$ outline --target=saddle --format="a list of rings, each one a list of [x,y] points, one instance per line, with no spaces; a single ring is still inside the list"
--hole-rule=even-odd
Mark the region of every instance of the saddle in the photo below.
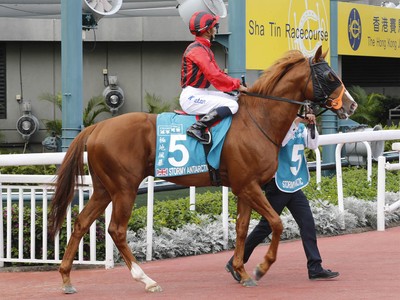
[[[207,172],[209,173],[211,185],[217,186],[221,186],[221,180],[219,172],[220,158],[226,135],[230,127],[232,121],[232,117],[227,117],[220,121],[218,125],[211,128],[212,136],[212,143],[205,145],[190,137],[186,134],[187,128],[193,124],[199,116],[189,115],[179,111],[162,113],[157,116],[156,129],[157,133],[156,138],[156,153],[155,168],[154,172],[156,177],[171,177],[202,173]]]
[[[211,166],[207,158],[210,152],[213,145],[211,132],[206,127],[205,132],[205,136],[204,137],[210,142],[206,143],[201,143],[203,146],[205,155],[211,183],[214,186],[221,186],[222,183],[219,171],[219,169],[216,169]],[[174,110],[175,113],[181,115],[190,115],[185,112],[181,110]],[[196,120],[197,120],[201,119],[203,115],[196,115]],[[213,127],[220,123],[220,121],[216,121],[211,127]]]

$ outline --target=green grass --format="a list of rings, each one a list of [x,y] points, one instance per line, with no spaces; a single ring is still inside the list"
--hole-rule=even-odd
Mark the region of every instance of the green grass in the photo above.
[[[172,191],[156,192],[154,194],[154,203],[168,200],[172,200],[189,197],[190,195],[190,189],[188,188],[184,188],[186,189],[181,189]],[[222,190],[222,187],[199,187],[201,188],[196,188],[196,195],[199,194],[203,194],[207,192],[211,192],[220,191]],[[147,193],[139,195],[138,195],[135,202],[137,208],[148,205],[147,204]]]

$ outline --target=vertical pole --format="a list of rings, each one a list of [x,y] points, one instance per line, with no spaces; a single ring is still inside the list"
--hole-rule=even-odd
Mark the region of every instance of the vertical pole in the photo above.
[[[338,62],[337,37],[338,31],[337,33],[338,1],[336,0],[331,0],[330,3],[330,47],[331,67],[338,73]],[[337,133],[338,125],[338,120],[336,115],[330,111],[326,111],[322,116],[322,134],[330,134]],[[323,162],[328,163],[334,162],[335,152],[335,145],[325,145],[323,147],[322,156]],[[329,176],[332,172],[330,171],[325,171],[324,174]]]
[[[196,197],[195,199],[196,195],[195,193],[196,191],[196,187],[194,186],[190,186],[190,191],[189,189],[190,193],[190,204],[189,208],[191,211],[195,211],[195,203]]]
[[[343,231],[345,228],[344,209],[343,188],[342,168],[341,159],[341,155],[340,155],[343,145],[342,143],[337,145],[335,150],[336,164],[336,170],[337,186],[338,202],[338,206],[340,214],[340,218],[341,228]]]
[[[4,229],[3,224],[4,220],[3,205],[3,199],[1,199],[0,204],[0,211],[1,215],[0,216],[0,258],[5,258],[4,253]],[[4,262],[2,261],[0,261],[0,268],[4,267]],[[0,191],[3,193],[2,185],[0,181]]]
[[[229,202],[228,195],[229,191],[228,187],[223,186],[222,189],[222,211],[223,239],[223,245],[224,249],[228,249],[228,240],[229,226],[229,222],[228,218],[229,216],[229,212],[228,208],[229,206]]]
[[[152,258],[152,253],[153,231],[153,224],[154,202],[154,177],[152,176],[148,176],[147,179],[148,179],[147,183],[148,185],[147,206],[147,229],[146,240],[147,244],[146,253],[146,260],[151,262]]]
[[[246,11],[246,1],[240,0],[229,0],[228,13],[229,18],[228,22],[230,34],[229,37],[228,49],[229,53],[228,60],[228,72],[231,77],[239,78],[246,73],[246,38],[245,33]]]
[[[385,177],[386,175],[385,170],[386,158],[383,156],[379,156],[378,159],[378,164],[377,185],[377,231],[385,231],[385,214],[384,210],[385,202],[385,183],[386,179]]]
[[[110,203],[106,209],[105,214],[105,219],[106,227],[105,225],[106,237],[106,248],[105,267],[106,269],[110,269],[114,267],[114,259],[113,254],[114,244],[112,239],[109,233],[108,234],[108,229],[110,224],[112,213],[112,203]]]
[[[62,150],[66,151],[73,140],[80,131],[82,127],[82,91],[83,87],[82,82],[83,75],[82,32],[82,0],[61,0],[61,41],[62,75]]]

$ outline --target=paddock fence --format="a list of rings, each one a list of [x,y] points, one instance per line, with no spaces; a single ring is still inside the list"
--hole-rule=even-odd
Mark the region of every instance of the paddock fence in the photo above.
[[[386,158],[383,156],[378,157],[378,171],[377,194],[377,231],[385,231],[385,213],[388,212],[388,213],[400,208],[400,200],[396,201],[390,205],[386,203],[385,198],[386,193],[385,189],[386,177],[386,171],[396,171],[400,170],[400,163],[392,163],[386,162]],[[400,143],[392,143],[392,149],[400,152]]]

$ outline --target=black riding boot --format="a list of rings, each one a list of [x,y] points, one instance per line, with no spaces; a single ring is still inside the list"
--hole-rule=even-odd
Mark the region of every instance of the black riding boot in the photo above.
[[[205,130],[206,128],[210,128],[214,123],[222,119],[222,117],[218,114],[217,110],[214,109],[207,114],[205,115],[199,120],[188,128],[186,132],[187,134],[188,135],[196,139],[202,143],[205,144],[209,144],[211,141],[211,135],[209,131],[206,135]]]

